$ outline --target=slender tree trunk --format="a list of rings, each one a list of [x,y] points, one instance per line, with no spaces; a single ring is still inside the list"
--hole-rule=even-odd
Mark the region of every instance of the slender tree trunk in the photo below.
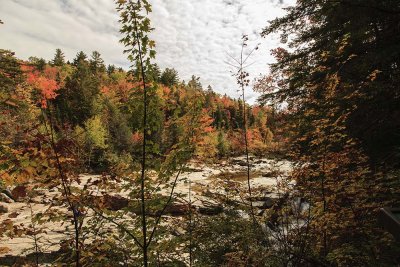
[[[80,237],[78,213],[78,209],[75,204],[71,201],[70,196],[72,195],[70,187],[67,182],[67,178],[63,169],[57,149],[55,145],[54,130],[52,116],[49,104],[49,123],[50,131],[47,129],[46,116],[44,111],[42,109],[42,115],[43,113],[45,126],[47,132],[50,136],[50,144],[54,153],[58,172],[61,179],[61,183],[63,190],[64,196],[71,211],[73,215],[74,232],[75,246],[75,267],[81,267],[80,260],[80,252],[79,239]]]
[[[247,183],[249,196],[250,204],[250,210],[254,225],[256,225],[256,221],[252,200],[252,192],[250,180],[250,170],[249,151],[248,146],[247,125],[246,110],[245,93],[244,86],[245,80],[244,82],[243,63],[243,51],[241,54],[240,68],[242,96],[243,104],[243,129],[244,133],[245,149],[246,158],[247,172]]]
[[[253,219],[255,223],[255,218],[253,205],[252,200],[252,192],[250,180],[250,169],[249,152],[248,145],[247,128],[246,112],[245,102],[244,97],[244,89],[243,92],[243,111],[244,117],[243,121],[244,125],[243,127],[244,131],[245,149],[246,156],[247,174],[247,179],[248,191],[250,200],[250,204],[251,214],[253,218]]]
[[[135,34],[136,42],[138,46],[138,54],[140,62],[141,72],[141,77],[143,85],[143,104],[144,108],[143,121],[143,136],[142,149],[141,172],[141,202],[142,220],[142,224],[143,246],[142,248],[143,252],[143,263],[144,267],[148,267],[148,255],[147,232],[146,210],[145,195],[146,157],[147,133],[147,94],[146,79],[143,58],[142,54],[142,50],[139,38],[139,32],[137,24],[136,13],[135,11],[134,16],[134,22]]]
[[[35,262],[37,267],[39,266],[39,254],[38,256],[39,250],[38,240],[37,236],[36,223],[33,222],[33,209],[31,204],[31,200],[29,200],[29,204],[31,215],[32,224],[33,234],[34,242],[35,258]]]
[[[243,123],[242,127],[244,138],[245,144],[245,148],[247,171],[247,184],[249,197],[250,207],[250,211],[253,221],[255,228],[257,223],[255,216],[254,211],[252,200],[252,192],[250,180],[250,167],[249,152],[249,148],[247,132],[247,117],[245,95],[245,87],[248,86],[249,82],[248,78],[249,74],[244,70],[246,62],[254,51],[258,49],[257,45],[244,59],[244,49],[247,45],[248,38],[245,34],[242,37],[242,43],[240,57],[241,58],[237,59],[232,56],[228,54],[236,63],[236,65],[227,63],[234,67],[238,70],[235,76],[238,84],[240,85],[242,96],[243,105],[242,116],[243,114],[242,123]]]
[[[323,212],[325,216],[325,214],[327,207],[325,192],[325,177],[326,151],[326,144],[324,148],[324,153],[322,165],[322,170],[321,185],[321,189],[323,204]],[[323,228],[323,241],[324,255],[326,258],[327,254],[327,233],[325,227]],[[324,226],[325,226],[325,222],[326,223],[324,220]]]
[[[192,210],[191,193],[191,180],[189,176],[189,267],[192,267],[193,258],[192,251],[193,244],[192,227]]]

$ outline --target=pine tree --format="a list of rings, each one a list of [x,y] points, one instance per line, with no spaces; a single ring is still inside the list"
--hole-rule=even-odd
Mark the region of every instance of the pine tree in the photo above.
[[[200,77],[196,77],[195,75],[192,75],[191,79],[188,83],[188,87],[193,89],[196,90],[202,90],[202,85],[200,81]]]
[[[149,72],[148,77],[149,75],[149,80],[153,81],[158,83],[161,82],[161,71],[159,67],[155,62],[153,65],[152,63],[150,67],[149,68]]]
[[[46,60],[42,58],[33,57],[29,57],[28,61],[36,67],[38,71],[43,71],[45,68],[46,64]]]
[[[115,65],[111,64],[107,66],[107,74],[110,75],[115,72],[116,68]]]
[[[96,73],[97,72],[105,72],[106,68],[105,70],[104,60],[101,57],[100,53],[96,51],[93,51],[91,56],[91,60],[89,62],[91,70]]]
[[[178,85],[179,79],[178,73],[175,69],[171,68],[166,68],[163,72],[161,76],[161,83],[165,85],[170,87]]]
[[[80,51],[80,53],[79,51],[73,61],[73,65],[76,66],[82,62],[86,62],[87,60],[87,55],[82,51]]]
[[[66,79],[64,87],[58,91],[59,96],[54,101],[58,111],[61,120],[64,124],[68,122],[74,125],[83,125],[85,121],[95,114],[94,105],[96,99],[100,92],[99,81],[96,76],[92,75],[92,72],[88,63],[83,60],[79,60],[74,71],[71,76]]]
[[[64,54],[61,49],[57,48],[59,49],[56,49],[56,52],[54,57],[52,61],[51,62],[52,65],[55,66],[63,66],[65,63],[65,58]]]

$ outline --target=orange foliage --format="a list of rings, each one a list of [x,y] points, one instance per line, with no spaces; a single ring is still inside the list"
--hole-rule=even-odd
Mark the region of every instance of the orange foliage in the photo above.
[[[100,92],[105,95],[110,95],[111,91],[110,87],[106,86],[102,86],[100,89]]]
[[[49,79],[56,80],[57,78],[58,73],[59,75],[59,71],[57,67],[53,67],[47,66],[46,67],[44,70],[44,76]]]
[[[21,66],[21,70],[24,72],[33,72],[35,68],[33,67],[35,66],[28,65],[23,63],[19,66]]]
[[[166,86],[162,86],[163,93],[166,97],[167,96],[170,94],[171,90],[170,88]]]
[[[200,119],[200,122],[202,126],[204,133],[209,133],[214,131],[214,127],[211,126],[212,122],[213,124],[214,119],[208,115],[208,110],[204,108],[202,110],[202,115]]]
[[[222,102],[223,107],[228,107],[233,105],[232,99],[225,95],[221,98],[220,99],[221,104]]]
[[[56,91],[59,89],[59,86],[55,80],[41,75],[36,72],[32,72],[27,74],[27,83],[34,87],[34,88],[38,89],[41,95],[41,99],[40,101],[42,108],[47,108],[47,100],[51,99],[55,99],[57,95]]]
[[[142,142],[143,138],[143,134],[139,132],[134,132],[136,133],[133,133],[131,137],[134,144],[138,144]]]

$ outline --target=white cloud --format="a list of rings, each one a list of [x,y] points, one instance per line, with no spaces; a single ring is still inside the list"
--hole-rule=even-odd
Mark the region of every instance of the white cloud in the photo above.
[[[251,41],[250,47],[261,42],[260,48],[252,57],[251,62],[256,62],[247,70],[255,76],[266,72],[268,63],[272,61],[268,51],[279,44],[277,37],[261,38],[259,33],[269,20],[284,14],[282,7],[292,4],[295,0],[151,0],[153,11],[151,15],[152,25],[156,30],[151,34],[157,45],[157,62],[161,68],[172,67],[178,70],[181,78],[187,81],[193,75],[200,76],[204,87],[209,84],[218,92],[238,97],[235,80],[229,73],[230,68],[225,62],[228,58],[227,54],[239,55],[242,34],[248,34]],[[112,0],[0,0],[0,18],[5,24],[0,26],[0,47],[15,51],[19,57],[27,59],[30,55],[51,59],[56,48],[61,48],[70,60],[81,50],[89,54],[95,49],[101,53],[106,63],[110,63],[125,67],[130,66],[122,53],[123,47],[118,43],[119,33],[118,15]],[[257,94],[247,91],[248,99],[253,102]]]

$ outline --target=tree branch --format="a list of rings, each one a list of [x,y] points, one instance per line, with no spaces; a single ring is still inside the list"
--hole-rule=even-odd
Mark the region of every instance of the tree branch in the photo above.
[[[184,166],[181,166],[176,176],[170,193],[169,198],[167,202],[161,211],[156,220],[155,226],[154,227],[150,235],[149,240],[146,244],[146,248],[147,247],[149,246],[151,242],[158,225],[160,221],[162,216],[169,205],[172,199],[173,194],[177,183],[178,178]]]

